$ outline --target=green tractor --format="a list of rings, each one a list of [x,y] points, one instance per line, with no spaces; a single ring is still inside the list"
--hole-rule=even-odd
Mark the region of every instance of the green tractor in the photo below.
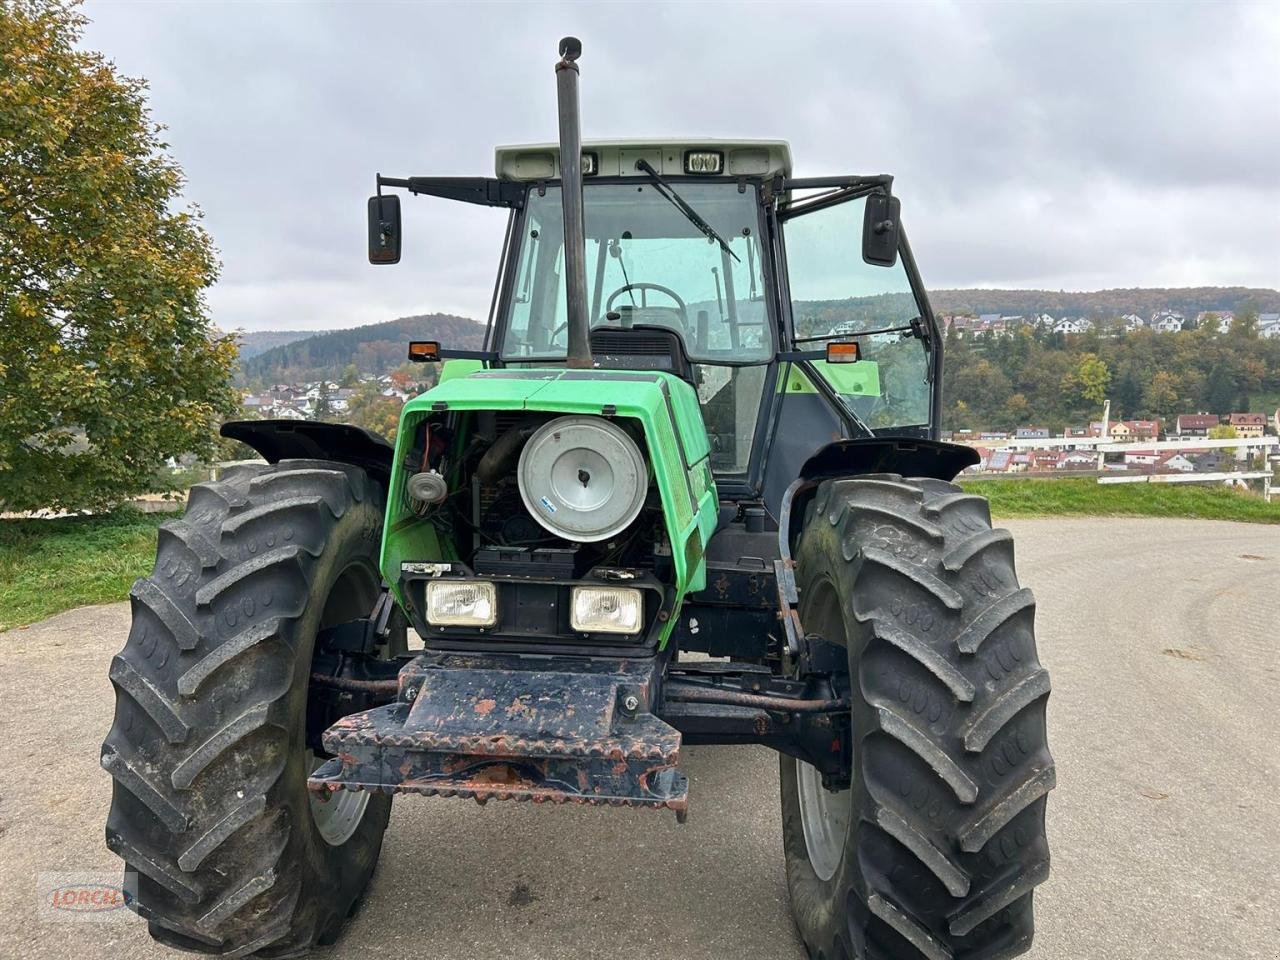
[[[901,225],[890,176],[794,177],[783,141],[580,141],[578,125],[578,41],[565,39],[557,67],[560,143],[498,148],[495,178],[381,177],[369,207],[370,260],[400,259],[400,208],[391,188],[511,211],[484,349],[411,343],[410,358],[440,365],[438,385],[405,405],[395,445],[353,426],[289,421],[230,422],[222,432],[252,445],[265,459],[193,488],[185,516],[161,527],[155,571],[132,588],[133,629],[110,670],[118,702],[101,761],[114,779],[106,845],[124,859],[131,904],[164,944],[227,956],[292,956],[334,939],[372,876],[395,794],[654,808],[686,818],[690,791],[677,763],[684,744],[763,744],[778,751],[786,869],[795,922],[812,958],[992,960],[1023,953],[1032,942],[1032,891],[1049,873],[1044,804],[1055,779],[1044,726],[1049,677],[1036,658],[1033,595],[1017,582],[1010,534],[992,528],[987,503],[950,482],[976,454],[938,440],[943,343]]]

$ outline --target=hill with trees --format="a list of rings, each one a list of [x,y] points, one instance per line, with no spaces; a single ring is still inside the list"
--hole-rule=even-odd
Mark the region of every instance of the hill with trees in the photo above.
[[[1132,313],[1147,318],[1158,311],[1168,309],[1192,316],[1203,311],[1235,311],[1250,305],[1260,312],[1280,312],[1280,291],[1273,289],[1217,286],[1193,288],[1134,288],[1085,292],[1034,290],[960,289],[929,290],[931,305],[938,314],[982,314],[997,313],[1007,316],[1033,316],[1044,312],[1060,319],[1064,315],[1109,319]]]
[[[248,331],[240,330],[235,334],[239,349],[239,357],[241,361],[261,354],[273,348],[295,342],[315,335],[322,331],[307,330],[279,331],[275,330],[263,331]]]
[[[434,339],[450,347],[461,349],[479,349],[482,345],[485,327],[469,319],[445,313],[410,316],[360,327],[317,333],[298,340],[273,347],[255,356],[242,357],[241,378],[246,386],[280,383],[297,383],[323,379],[340,379],[352,364],[363,374],[386,374],[405,363],[408,341],[415,339]]]
[[[1057,334],[1029,326],[1017,326],[1009,336],[962,339],[949,330],[945,346],[944,429],[1008,429],[1032,423],[1059,432],[1065,426],[1081,426],[1100,418],[1103,399],[1111,398],[1113,419],[1171,418],[1186,412],[1270,412],[1280,401],[1280,339],[1259,339],[1254,314],[1241,312],[1226,334],[1209,325],[1190,331],[1163,333],[1146,330]]]

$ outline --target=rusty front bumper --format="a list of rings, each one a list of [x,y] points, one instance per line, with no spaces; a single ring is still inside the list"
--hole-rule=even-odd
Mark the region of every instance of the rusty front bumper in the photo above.
[[[342,718],[325,732],[322,743],[332,757],[310,776],[308,787],[321,792],[349,789],[493,799],[621,805],[672,809],[682,821],[687,808],[687,780],[676,768],[682,734],[649,712],[653,701],[655,661],[647,659],[524,658],[512,655],[479,655],[426,652],[401,669],[396,702]]]

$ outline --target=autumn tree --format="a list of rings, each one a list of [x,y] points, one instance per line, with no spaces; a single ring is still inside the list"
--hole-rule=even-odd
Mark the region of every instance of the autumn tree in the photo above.
[[[74,3],[8,0],[0,5],[0,500],[8,509],[101,507],[150,488],[165,458],[212,452],[215,421],[236,407],[229,380],[236,355],[235,343],[212,328],[202,295],[218,271],[214,250],[195,209],[179,207],[183,178],[148,114],[144,81],[120,76],[106,58],[77,48],[85,20]]]

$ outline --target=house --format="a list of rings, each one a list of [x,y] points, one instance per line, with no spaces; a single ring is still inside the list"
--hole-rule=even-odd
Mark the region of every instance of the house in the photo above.
[[[1082,319],[1064,317],[1055,324],[1052,329],[1054,333],[1065,334],[1078,334],[1086,332],[1090,326],[1089,321]]]
[[[1180,332],[1183,328],[1186,317],[1176,311],[1162,310],[1153,315],[1149,325],[1152,330],[1158,332]]]
[[[1012,456],[1011,452],[1007,450],[992,450],[988,460],[988,470],[992,472],[1007,472],[1010,460]]]
[[[979,436],[979,440],[984,441],[1004,441],[1010,439],[1010,433],[1001,431],[982,431]]]
[[[1144,320],[1139,316],[1135,314],[1125,314],[1121,319],[1125,332],[1133,332],[1142,329],[1145,325]]]
[[[1258,329],[1258,334],[1260,338],[1267,339],[1280,339],[1280,320],[1263,324],[1260,322]]]
[[[282,406],[275,408],[274,413],[275,418],[279,419],[294,420],[307,420],[306,414],[293,407]]]
[[[1010,455],[1009,461],[1008,472],[1013,473],[1027,472],[1030,468],[1031,464],[1031,453],[1027,452],[1015,452]]]
[[[1179,436],[1187,436],[1206,437],[1211,429],[1216,428],[1220,423],[1220,418],[1214,414],[1198,413],[1178,415],[1176,426],[1176,431]]]
[[[1159,439],[1160,427],[1160,420],[1131,420],[1123,422],[1129,432],[1129,440],[1140,440],[1155,441]]]
[[[1148,449],[1138,449],[1130,451],[1126,451],[1123,456],[1123,462],[1128,466],[1155,466],[1160,459],[1160,455],[1157,451]]]
[[[1157,472],[1178,472],[1187,473],[1195,471],[1195,465],[1187,455],[1180,451],[1164,452],[1157,464]]]
[[[1132,438],[1132,431],[1129,425],[1123,421],[1117,421],[1110,425],[1109,437],[1117,442],[1126,442]]]
[[[1060,456],[1059,451],[1045,450],[1033,450],[1028,453],[1029,461],[1029,471],[1034,472],[1049,472],[1057,469]]]
[[[1101,421],[1091,421],[1088,427],[1087,436],[1097,438],[1101,438],[1110,436],[1110,431],[1109,429],[1112,424]]]
[[[1031,323],[1035,326],[1039,327],[1052,328],[1057,321],[1053,316],[1046,313],[1042,313],[1032,318]]]
[[[1017,427],[1014,435],[1016,439],[1048,439],[1051,433],[1047,427],[1033,426]]]
[[[1098,455],[1080,450],[1071,450],[1060,453],[1058,461],[1058,470],[1091,470],[1096,468]]]
[[[1236,436],[1242,438],[1255,438],[1265,435],[1266,419],[1265,414],[1245,413],[1231,413],[1228,419],[1229,424],[1235,429]]]

